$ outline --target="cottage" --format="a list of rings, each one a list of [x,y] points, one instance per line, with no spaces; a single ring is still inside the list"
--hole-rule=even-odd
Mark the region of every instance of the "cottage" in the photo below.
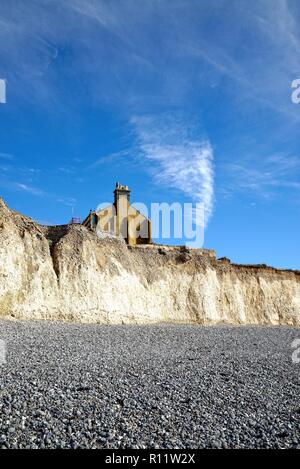
[[[91,211],[87,218],[81,223],[88,228],[102,235],[113,236],[122,236],[129,245],[150,244],[152,243],[152,230],[151,221],[147,218],[139,211],[131,205],[130,198],[130,191],[128,187],[120,184],[121,183],[116,183],[116,187],[114,191],[114,203],[99,210]]]

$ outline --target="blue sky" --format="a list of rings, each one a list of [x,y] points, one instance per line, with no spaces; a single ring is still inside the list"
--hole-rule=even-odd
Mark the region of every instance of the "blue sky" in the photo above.
[[[219,256],[226,256],[239,263],[267,263],[279,267],[300,268],[299,232],[300,225],[300,106],[291,102],[291,82],[300,76],[300,6],[297,0],[123,0],[1,0],[0,21],[0,77],[7,82],[7,104],[0,104],[0,194],[11,207],[42,222],[65,223],[74,213],[83,217],[100,202],[111,201],[114,184],[118,181],[131,187],[133,199],[138,202],[204,202],[206,218],[205,247],[216,249]]]

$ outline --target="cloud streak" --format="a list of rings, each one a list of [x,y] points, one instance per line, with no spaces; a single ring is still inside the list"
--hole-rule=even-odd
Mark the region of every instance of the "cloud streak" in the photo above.
[[[300,184],[296,176],[300,173],[300,159],[296,156],[287,156],[280,154],[275,154],[268,157],[268,155],[261,159],[252,158],[240,163],[232,163],[225,165],[223,175],[227,180],[227,185],[225,185],[225,191],[229,192],[245,192],[260,198],[268,199],[272,197],[276,194],[280,194],[281,190],[286,190],[300,192]]]
[[[182,193],[193,201],[204,205],[205,217],[205,225],[207,225],[213,213],[214,199],[214,180],[213,157],[213,150],[210,142],[204,139],[198,140],[192,139],[188,125],[182,120],[169,116],[161,118],[153,117],[133,117],[131,120],[136,136],[136,142],[138,150],[145,160],[151,163],[152,174],[156,183],[168,188],[174,189]]]
[[[256,100],[263,106],[298,119],[296,109],[290,106],[288,95],[288,86],[291,80],[290,74],[299,71],[298,58],[300,50],[299,34],[290,3],[285,0],[277,0],[275,9],[272,0],[260,0],[251,5],[246,2],[233,2],[229,9],[227,1],[202,2],[191,0],[188,6],[179,0],[173,0],[171,9],[167,1],[155,2],[148,0],[141,2],[132,1],[74,0],[67,2],[42,0],[38,3],[29,0],[25,3],[19,2],[17,11],[13,16],[8,2],[3,0],[0,36],[0,60],[5,66],[4,70],[12,82],[11,89],[36,102],[65,107],[68,93],[60,93],[57,84],[61,73],[67,74],[68,80],[73,80],[80,74],[86,84],[86,93],[93,101],[113,103],[124,109],[130,107],[129,113],[142,112],[141,106],[163,103],[186,103],[186,98],[201,91],[201,81],[220,89],[231,96],[231,86],[239,87],[239,102]],[[213,16],[217,21],[215,35],[208,31],[206,25]],[[67,51],[72,59],[72,67],[64,66],[61,58]],[[151,85],[151,92],[144,90],[145,78]],[[157,43],[154,39],[157,26],[160,32]]]
[[[17,190],[20,190],[28,193],[35,196],[40,197],[45,197],[47,194],[43,191],[37,188],[23,183],[17,183],[13,183]]]

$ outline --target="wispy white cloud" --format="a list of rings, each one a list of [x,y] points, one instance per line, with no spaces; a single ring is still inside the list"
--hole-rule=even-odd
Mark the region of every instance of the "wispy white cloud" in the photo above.
[[[118,12],[120,5],[115,4],[96,0],[73,0],[66,6],[69,8],[79,14],[85,16],[90,19],[98,23],[103,27],[113,33],[119,36],[120,34],[119,32],[120,26],[125,20]]]
[[[0,187],[9,191],[15,192],[19,191],[25,193],[29,195],[43,199],[51,199],[55,201],[68,207],[74,207],[77,203],[77,199],[74,197],[63,196],[58,194],[54,192],[46,191],[36,186],[31,185],[23,182],[13,181],[7,174],[3,175],[3,173],[0,177]]]
[[[291,6],[296,3],[285,0],[276,0],[276,8],[272,8],[274,4],[273,0],[265,0],[259,4],[260,8],[254,12],[253,17],[261,34],[268,38],[275,46],[279,47],[279,51],[284,54],[290,65],[296,65],[296,68],[299,69],[299,64],[297,58],[300,48],[300,43],[299,30],[297,21],[296,10]]]
[[[42,0],[37,3],[29,0],[25,3],[20,2],[13,15],[8,2],[3,1],[0,36],[0,61],[6,65],[13,90],[40,104],[47,102],[66,108],[67,93],[60,93],[59,78],[64,72],[67,81],[80,75],[85,85],[82,89],[83,95],[102,102],[111,102],[130,112],[142,112],[141,106],[181,103],[185,104],[191,93],[196,95],[209,86],[220,88],[232,98],[232,88],[223,82],[225,76],[232,86],[239,86],[239,103],[254,99],[275,111],[297,117],[296,108],[290,106],[288,87],[291,79],[290,75],[299,70],[298,59],[300,50],[297,18],[292,8],[293,3],[286,0],[276,0],[276,9],[273,0],[259,0],[254,4],[247,2],[233,2],[229,9],[227,1],[213,0],[206,2],[190,0],[188,5],[180,0],[155,2],[151,0],[136,1],[74,0],[67,2]],[[71,67],[62,60],[66,51],[72,63]],[[210,31],[207,26],[210,22],[213,26]]]
[[[125,158],[127,161],[131,160],[134,156],[135,153],[132,151],[132,147],[128,149],[122,150],[117,152],[109,153],[111,154],[104,155],[98,158],[91,164],[85,169],[88,170],[93,170],[102,166],[106,166],[113,165],[113,167],[117,167],[115,166],[121,163],[123,167]]]
[[[35,195],[33,196],[43,197],[47,195],[45,192],[38,188],[31,186],[27,185],[27,184],[15,182],[14,185],[17,190],[21,190],[30,194]]]
[[[156,183],[183,193],[193,201],[204,205],[205,215],[206,226],[213,212],[214,198],[214,180],[213,157],[213,150],[210,142],[204,139],[194,140],[190,134],[189,124],[180,119],[169,116],[161,118],[148,116],[146,117],[133,117],[131,121],[137,136],[136,141],[137,147],[144,160],[150,162],[151,171]]]
[[[300,168],[300,158],[296,156],[287,156],[280,154],[275,154],[270,156],[266,155],[263,159],[249,158],[239,163],[231,163],[224,165],[222,175],[225,181],[223,188],[227,193],[246,192],[260,198],[269,198],[280,194],[282,190],[287,189],[290,191],[300,191],[300,184],[299,180]]]
[[[44,197],[48,195],[47,193],[37,187],[31,186],[27,184],[14,181],[13,181],[9,178],[7,174],[3,175],[4,174],[1,174],[0,181],[0,187],[13,192],[20,191],[39,197]]]

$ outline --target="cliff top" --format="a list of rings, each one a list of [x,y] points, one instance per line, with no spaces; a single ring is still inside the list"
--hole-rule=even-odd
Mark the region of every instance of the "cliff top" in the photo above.
[[[77,244],[82,242],[86,239],[106,247],[108,254],[111,250],[122,252],[127,251],[143,257],[145,262],[149,261],[153,262],[153,266],[158,265],[171,264],[175,265],[186,264],[194,265],[194,269],[199,264],[204,265],[209,263],[213,264],[217,264],[220,270],[234,269],[241,273],[250,272],[252,273],[263,272],[267,274],[294,275],[300,276],[300,270],[282,269],[274,268],[265,264],[253,265],[247,265],[231,263],[229,259],[225,258],[217,260],[215,251],[207,249],[192,249],[183,246],[147,245],[133,247],[127,246],[123,240],[105,238],[101,239],[85,227],[81,225],[72,225],[44,226],[40,225],[30,218],[10,209],[6,204],[2,198],[0,198],[0,223],[4,221],[10,221],[20,229],[37,234],[47,239],[51,252],[58,242],[64,241]]]

